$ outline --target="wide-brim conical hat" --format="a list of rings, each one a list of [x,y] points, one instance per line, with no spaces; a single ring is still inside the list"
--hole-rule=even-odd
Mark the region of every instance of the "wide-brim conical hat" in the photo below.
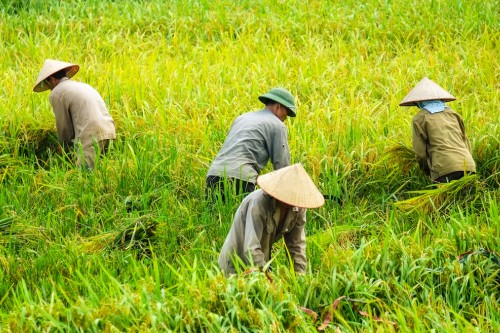
[[[444,89],[434,82],[426,77],[424,77],[407,95],[401,102],[399,105],[402,106],[415,106],[416,102],[432,100],[452,101],[457,99]]]
[[[43,84],[43,81],[53,74],[63,69],[67,70],[66,71],[66,77],[70,78],[76,74],[79,69],[79,65],[60,61],[51,59],[46,59],[42,68],[39,74],[36,82],[34,88],[33,86],[33,91],[37,92],[41,92],[46,90],[50,88],[45,84]]]
[[[316,208],[322,206],[325,202],[324,197],[315,185],[301,164],[295,164],[258,177],[256,182],[262,190],[276,199],[291,206],[305,208]]]

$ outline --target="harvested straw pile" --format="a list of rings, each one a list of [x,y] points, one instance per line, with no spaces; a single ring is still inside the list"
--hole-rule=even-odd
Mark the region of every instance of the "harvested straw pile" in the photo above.
[[[435,212],[447,207],[451,204],[462,204],[474,202],[479,199],[481,194],[485,188],[484,182],[482,182],[477,174],[470,174],[472,175],[467,175],[461,179],[450,182],[451,183],[435,184],[431,185],[429,189],[417,191],[409,191],[410,194],[417,194],[417,196],[401,201],[395,203],[396,207],[406,211],[420,210],[424,212]]]
[[[18,161],[8,154],[3,154],[1,155],[0,156],[0,169],[8,167],[10,165],[12,165],[18,163]]]
[[[19,131],[16,136],[17,143],[19,143],[20,151],[28,154],[33,153],[38,156],[42,155],[49,149],[56,150],[59,145],[57,138],[57,134],[53,128],[45,128],[31,127],[25,124]]]
[[[79,246],[87,253],[96,253],[107,250],[133,250],[137,251],[138,255],[150,255],[150,245],[155,236],[158,223],[151,221],[146,221],[136,220],[128,225],[122,230],[100,234],[95,236],[80,239]],[[43,227],[15,222],[13,218],[8,218],[0,219],[0,246],[9,247],[19,249],[29,247],[35,247],[40,240],[46,243],[51,241],[47,235]]]
[[[15,218],[9,217],[0,220],[0,245],[6,247],[17,249],[28,247],[35,247],[38,242],[42,240],[45,242],[49,241],[44,228],[37,226],[22,224],[14,221]]]
[[[150,243],[154,240],[158,223],[150,220],[146,221],[136,220],[122,230],[118,231],[110,232],[82,239],[81,241],[81,245],[84,251],[88,253],[96,253],[108,250],[135,250],[139,252],[139,255],[150,255]]]

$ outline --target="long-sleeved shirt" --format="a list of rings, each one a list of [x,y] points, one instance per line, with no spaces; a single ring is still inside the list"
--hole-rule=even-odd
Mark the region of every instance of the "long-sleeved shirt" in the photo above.
[[[429,174],[433,180],[440,177],[456,171],[476,172],[476,167],[470,151],[470,145],[465,133],[465,127],[462,118],[458,114],[447,106],[443,112],[431,113],[423,109],[412,118],[412,133],[413,149],[416,154],[418,162],[422,170]]]
[[[231,127],[226,139],[208,171],[207,176],[225,176],[239,179],[255,184],[259,172],[265,167],[270,159],[275,170],[285,167],[290,165],[290,152],[288,144],[288,134],[287,129],[284,123],[268,109],[264,109],[259,111],[246,113],[237,117]]]
[[[234,259],[240,258],[245,265],[252,264],[257,267],[263,267],[270,260],[272,245],[279,240],[283,238],[294,264],[295,272],[304,273],[307,265],[306,252],[306,238],[304,229],[306,220],[306,209],[300,208],[289,208],[286,216],[281,225],[279,225],[280,217],[280,207],[275,199],[260,189],[251,193],[243,200],[234,217],[232,225],[223,245],[218,262],[221,269],[227,274],[236,274]]]
[[[49,99],[54,112],[59,142],[66,144],[74,144],[80,142],[84,148],[92,145],[93,140],[99,141],[107,139],[116,139],[114,122],[100,94],[92,87],[84,83],[73,81],[67,78],[63,78],[55,88],[50,92]]]

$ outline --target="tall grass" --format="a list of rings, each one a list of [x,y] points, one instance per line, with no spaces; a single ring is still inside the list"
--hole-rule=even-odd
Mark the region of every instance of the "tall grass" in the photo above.
[[[0,82],[0,331],[275,331],[315,331],[324,324],[332,331],[493,332],[500,324],[498,308],[500,266],[478,249],[500,253],[498,136],[499,80],[498,48],[500,13],[496,1],[294,1],[99,1],[31,1],[0,0]],[[308,274],[294,276],[283,244],[277,244],[270,277],[256,273],[225,278],[215,263],[240,198],[210,208],[204,198],[205,173],[223,141],[233,119],[239,114],[262,107],[256,96],[275,86],[287,87],[297,97],[298,117],[287,120],[293,162],[302,162],[323,193],[332,197],[322,208],[308,211],[307,236]],[[46,57],[81,64],[75,79],[91,84],[103,95],[119,132],[110,154],[101,159],[92,173],[76,170],[69,157],[57,154],[56,131],[47,93],[32,93],[31,88]],[[430,77],[459,98],[449,105],[463,116],[479,174],[449,186],[429,188],[430,182],[412,161],[410,121],[415,109],[398,107],[399,101],[424,76]],[[344,300],[332,305],[342,295],[357,301]]]

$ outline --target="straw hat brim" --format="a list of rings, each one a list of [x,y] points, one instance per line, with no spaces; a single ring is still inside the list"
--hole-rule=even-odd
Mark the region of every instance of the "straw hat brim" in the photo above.
[[[47,59],[44,64],[39,74],[33,89],[34,92],[41,92],[50,89],[44,82],[48,77],[57,72],[64,69],[66,70],[66,77],[70,78],[78,72],[80,67],[76,64],[59,61],[57,60]]]
[[[294,165],[283,168],[258,177],[257,183],[263,191],[278,200],[291,206],[303,208],[314,208],[321,207],[325,202],[324,197],[315,185],[301,164],[294,164]]]
[[[441,100],[446,102],[456,100],[456,98],[447,91],[431,80],[426,77],[424,77],[404,98],[399,105],[402,106],[416,106],[417,102],[433,100]]]

